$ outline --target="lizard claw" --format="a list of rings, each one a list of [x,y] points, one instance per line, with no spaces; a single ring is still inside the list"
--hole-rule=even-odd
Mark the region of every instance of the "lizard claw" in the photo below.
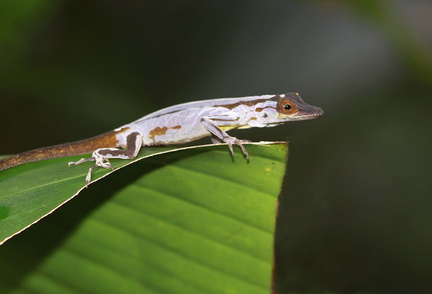
[[[234,144],[240,147],[247,160],[249,161],[249,155],[246,149],[242,143],[245,142],[251,142],[248,140],[240,140],[234,137],[228,136],[230,137],[227,137],[223,138],[223,141],[228,144],[229,149],[232,156],[234,156],[234,153],[232,145]]]

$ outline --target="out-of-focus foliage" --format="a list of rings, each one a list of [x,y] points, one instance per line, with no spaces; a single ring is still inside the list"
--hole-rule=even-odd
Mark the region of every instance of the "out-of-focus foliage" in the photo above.
[[[412,30],[405,19],[401,17],[400,12],[390,1],[374,0],[369,0],[365,1],[353,1],[349,4],[364,17],[379,25],[380,29],[385,32],[389,39],[393,44],[393,48],[397,51],[400,57],[404,59],[406,65],[417,78],[428,84],[432,84],[432,59],[431,48],[427,48],[427,42],[414,36]]]
[[[39,1],[23,0],[18,3],[11,1],[1,1],[0,6],[1,15],[0,22],[0,61],[3,69],[8,66],[13,68],[20,60],[19,58],[23,56],[31,45],[29,38],[29,34],[40,28],[41,25],[46,24],[45,18],[51,14],[54,7],[56,7],[56,1],[44,0]]]

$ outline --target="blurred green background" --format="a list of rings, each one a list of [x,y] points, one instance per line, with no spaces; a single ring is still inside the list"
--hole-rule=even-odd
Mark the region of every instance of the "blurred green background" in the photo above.
[[[218,1],[195,0],[169,1],[86,1],[23,0],[0,2],[0,67],[1,135],[0,154],[10,154],[44,146],[87,138],[117,127],[163,107],[182,102],[213,98],[282,93],[292,91],[299,92],[306,102],[323,108],[326,115],[318,120],[288,124],[275,128],[231,132],[237,137],[255,140],[287,140],[291,141],[288,169],[281,197],[276,241],[277,287],[280,293],[432,293],[432,154],[432,2],[427,0],[401,1],[284,1],[280,0]]]

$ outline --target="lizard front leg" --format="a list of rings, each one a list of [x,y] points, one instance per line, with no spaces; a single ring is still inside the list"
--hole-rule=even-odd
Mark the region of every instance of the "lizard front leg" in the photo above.
[[[204,127],[207,130],[219,140],[223,142],[228,144],[229,149],[232,155],[234,155],[233,147],[232,146],[233,144],[238,145],[241,149],[247,160],[249,160],[249,155],[246,149],[243,145],[242,143],[245,142],[250,142],[247,140],[240,140],[236,138],[229,135],[223,130],[213,121],[211,117],[204,117],[202,118],[201,119],[201,123]],[[227,121],[234,121],[238,118],[229,116],[225,117],[224,115],[223,119]],[[217,120],[221,120],[220,116]],[[212,141],[214,142],[213,138]]]
[[[132,159],[136,157],[140,150],[142,146],[143,142],[142,136],[137,132],[133,132],[126,137],[126,148],[122,149],[118,148],[100,148],[95,150],[90,158],[83,158],[76,162],[69,162],[68,165],[78,165],[84,162],[91,161],[95,161],[95,165],[89,168],[86,178],[86,187],[90,182],[93,169],[100,167],[113,169],[108,159]]]

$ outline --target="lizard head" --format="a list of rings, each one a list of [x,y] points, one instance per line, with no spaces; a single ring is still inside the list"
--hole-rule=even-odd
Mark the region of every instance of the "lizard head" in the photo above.
[[[288,94],[275,95],[261,105],[257,106],[255,110],[257,118],[260,122],[269,126],[275,125],[289,121],[306,120],[313,119],[323,115],[323,111],[321,108],[307,104],[302,99],[297,93],[286,93]]]

